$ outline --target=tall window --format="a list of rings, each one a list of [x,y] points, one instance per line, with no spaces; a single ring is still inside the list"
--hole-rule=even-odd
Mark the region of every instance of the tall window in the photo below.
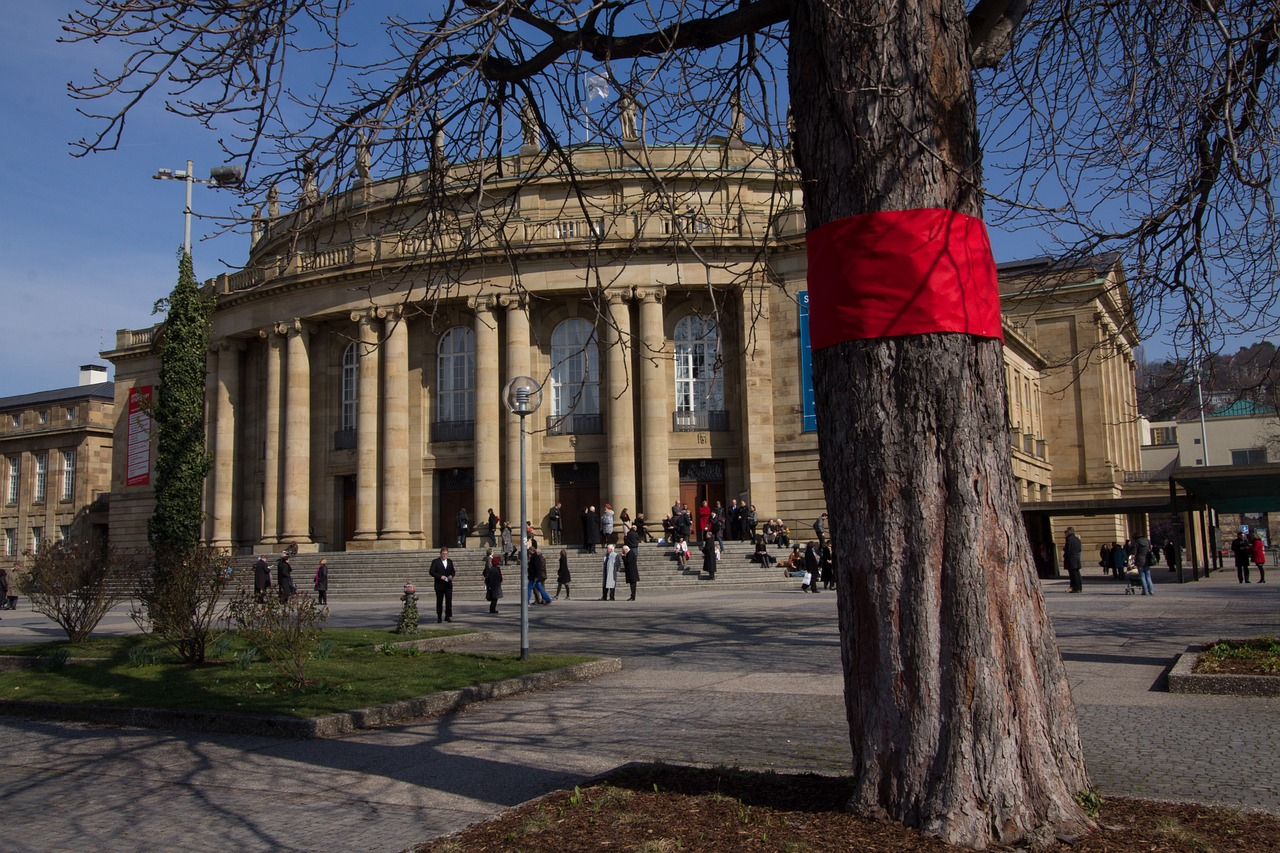
[[[39,453],[34,456],[35,462],[35,477],[33,503],[43,503],[46,498],[48,459],[47,453]]]
[[[43,526],[36,526],[31,528],[32,534],[32,552],[39,552],[44,543],[44,530]]]
[[[76,454],[74,450],[62,452],[62,475],[60,500],[69,501],[74,498],[75,470]]]
[[[18,543],[17,530],[14,528],[7,528],[5,531],[5,556],[10,557],[16,557],[18,550]]]
[[[718,330],[715,320],[697,315],[689,315],[676,324],[674,342],[676,407],[677,411],[724,411],[724,386]]]
[[[69,542],[71,534],[71,525],[60,525],[58,537],[60,542]]]
[[[19,496],[20,474],[20,457],[11,455],[8,459],[8,470],[6,502],[9,504],[17,504]]]
[[[357,343],[352,343],[345,349],[342,360],[341,373],[341,405],[340,430],[354,430],[356,426],[358,359]]]
[[[470,328],[458,326],[448,330],[442,337],[437,350],[437,404],[439,413],[438,420],[442,422],[470,422],[475,420],[475,350],[474,333]],[[485,365],[486,369],[495,370],[497,365]]]
[[[573,414],[599,415],[598,345],[594,327],[590,322],[579,318],[571,318],[559,324],[552,333],[551,352],[552,413],[554,417],[563,418]]]

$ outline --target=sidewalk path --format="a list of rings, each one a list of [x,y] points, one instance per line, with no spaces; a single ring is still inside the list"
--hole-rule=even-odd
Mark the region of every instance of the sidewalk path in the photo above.
[[[507,807],[632,761],[662,760],[839,774],[849,767],[850,751],[843,716],[834,594],[802,595],[797,587],[644,595],[637,602],[598,602],[590,595],[531,609],[530,649],[581,652],[623,657],[623,672],[593,681],[469,707],[461,714],[329,741],[303,742],[0,719],[0,807],[7,849],[18,851],[205,850],[394,851],[486,818]],[[1210,639],[1280,633],[1280,583],[1242,586],[1224,572],[1199,583],[1158,585],[1155,597],[1124,596],[1120,584],[1087,577],[1084,595],[1067,595],[1065,581],[1046,581],[1043,586],[1072,682],[1090,773],[1103,792],[1280,810],[1280,699],[1168,695],[1163,675],[1186,645]],[[484,602],[455,602],[455,625],[498,631],[500,650],[518,650],[518,600],[510,596],[501,615],[488,616]],[[399,602],[333,602],[336,627],[391,625]],[[0,617],[0,643],[59,635],[43,617],[20,610]],[[132,630],[124,608],[104,622],[104,631]]]

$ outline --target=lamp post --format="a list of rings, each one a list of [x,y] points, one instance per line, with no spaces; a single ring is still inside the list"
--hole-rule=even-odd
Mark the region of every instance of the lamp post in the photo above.
[[[542,389],[537,381],[528,376],[517,376],[508,382],[504,390],[504,397],[508,410],[519,417],[520,431],[519,437],[520,457],[520,564],[521,568],[520,627],[521,660],[527,661],[529,656],[528,627],[529,588],[528,569],[528,537],[524,528],[524,521],[527,516],[525,417],[537,411],[542,401]]]
[[[184,219],[184,254],[191,255],[192,186],[196,183],[204,184],[217,188],[227,188],[239,186],[243,181],[243,171],[239,165],[218,166],[211,169],[209,179],[194,179],[193,162],[188,159],[185,170],[159,169],[152,179],[163,180],[179,180],[186,183]]]

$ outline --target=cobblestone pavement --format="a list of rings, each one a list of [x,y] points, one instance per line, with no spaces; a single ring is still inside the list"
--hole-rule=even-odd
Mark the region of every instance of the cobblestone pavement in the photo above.
[[[318,743],[239,736],[184,734],[0,719],[0,813],[9,850],[254,850],[395,851],[488,817],[504,808],[632,761],[658,760],[841,774],[851,761],[841,697],[834,594],[808,595],[787,587],[673,593],[603,604],[590,595],[531,609],[530,648],[588,652],[624,658],[624,671],[592,681],[473,706],[456,715]],[[1226,804],[1280,811],[1280,699],[1172,695],[1164,691],[1165,673],[1186,645],[1221,637],[1280,633],[1280,584],[1241,586],[1224,572],[1198,583],[1160,585],[1152,597],[1124,596],[1120,585],[1089,577],[1084,595],[1067,596],[1065,581],[1047,581],[1043,587],[1072,681],[1090,772],[1103,792]],[[456,602],[456,625],[498,631],[501,650],[518,650],[518,600],[508,596],[503,614],[489,617],[483,603]],[[333,625],[391,625],[398,602],[335,602]],[[58,636],[57,628],[35,614],[20,611],[0,617],[0,643]],[[123,609],[106,620],[103,632],[132,630]]]

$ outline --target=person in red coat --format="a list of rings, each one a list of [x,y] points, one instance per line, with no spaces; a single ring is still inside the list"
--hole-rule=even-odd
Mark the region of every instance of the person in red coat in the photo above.
[[[1250,534],[1252,553],[1252,562],[1257,566],[1259,577],[1259,583],[1265,583],[1265,569],[1264,569],[1266,558],[1264,541],[1255,533]]]

